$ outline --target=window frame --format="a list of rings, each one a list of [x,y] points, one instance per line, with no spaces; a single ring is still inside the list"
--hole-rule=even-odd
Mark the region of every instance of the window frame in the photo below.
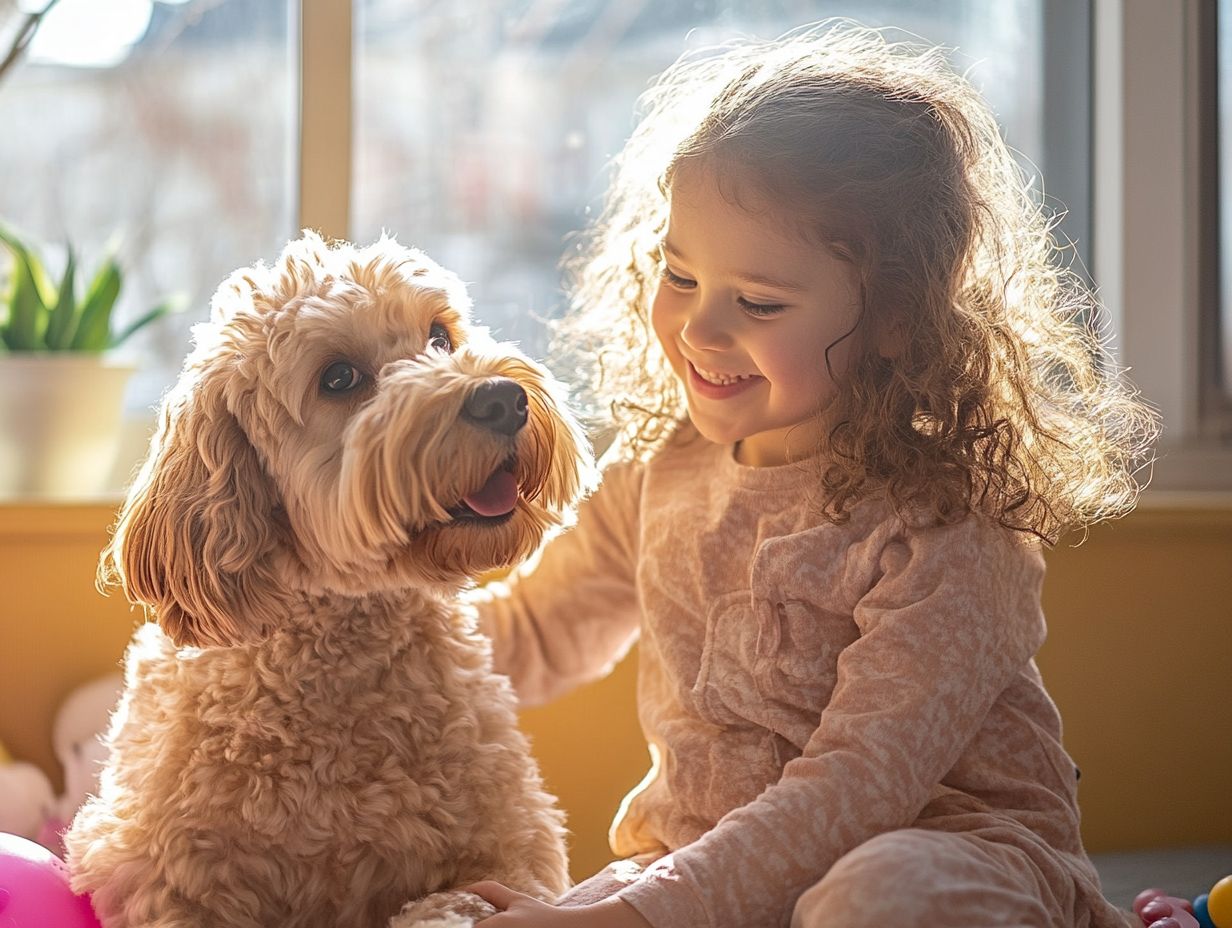
[[[1221,2],[1202,3],[1197,12],[1196,52],[1199,71],[1197,91],[1198,118],[1199,184],[1198,219],[1201,237],[1199,255],[1199,296],[1201,307],[1199,334],[1202,372],[1200,406],[1204,433],[1225,443],[1232,443],[1232,370],[1222,370],[1225,356],[1224,344],[1231,334],[1223,331],[1222,326],[1232,323],[1232,307],[1223,307],[1224,295],[1232,292],[1224,283],[1221,205],[1225,191],[1221,190],[1221,159],[1219,27]]]
[[[349,234],[350,196],[352,183],[353,95],[353,0],[299,0],[298,22],[292,25],[298,28],[300,62],[298,190],[299,194],[298,229],[313,228],[329,238],[347,238]]]
[[[1046,0],[1042,3],[1043,23],[1043,187],[1049,207],[1061,207],[1063,211],[1057,230],[1066,249],[1062,257],[1089,282],[1092,240],[1093,129],[1092,125],[1094,64],[1092,54],[1093,0]],[[1074,79],[1080,80],[1083,92],[1074,92]]]
[[[1203,101],[1205,93],[1201,55],[1203,0],[1096,0],[1094,10],[1093,272],[1103,300],[1115,321],[1117,362],[1129,369],[1131,379],[1162,415],[1164,429],[1158,447],[1151,488],[1143,499],[1176,502],[1176,495],[1232,492],[1232,448],[1220,426],[1221,410],[1212,407],[1201,339],[1219,305],[1204,278],[1209,260],[1209,229],[1204,230],[1203,187]]]

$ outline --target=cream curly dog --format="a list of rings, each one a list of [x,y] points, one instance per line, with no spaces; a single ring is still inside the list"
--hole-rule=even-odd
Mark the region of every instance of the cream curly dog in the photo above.
[[[126,657],[126,689],[108,736],[112,753],[97,795],[79,812],[66,839],[75,890],[88,891],[106,928],[358,928],[468,925],[493,909],[470,894],[443,891],[493,878],[544,899],[567,888],[562,821],[519,732],[508,681],[491,673],[489,649],[456,596],[477,572],[525,558],[566,515],[591,480],[585,441],[544,371],[468,322],[468,302],[459,280],[421,254],[385,238],[362,250],[305,233],[275,263],[237,271],[221,286],[177,385],[167,396],[150,453],[125,503],[100,570],[158,620],[139,629]]]

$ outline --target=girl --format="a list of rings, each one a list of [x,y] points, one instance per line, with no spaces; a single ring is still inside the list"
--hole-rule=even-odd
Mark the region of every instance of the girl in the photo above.
[[[596,384],[620,426],[601,488],[584,504],[575,526],[504,587],[478,593],[480,619],[524,704],[540,703],[604,673],[639,639],[639,709],[653,767],[619,809],[611,844],[623,861],[581,885],[555,908],[489,883],[474,888],[502,911],[483,926],[595,926],[1127,926],[1131,917],[1106,903],[1080,840],[1075,767],[1061,746],[1060,721],[1032,659],[1046,635],[1039,599],[1043,568],[1039,542],[1132,508],[1138,489],[1131,474],[1154,431],[1153,417],[1109,366],[1092,331],[1093,295],[1054,261],[1056,246],[984,103],[933,51],[912,52],[850,27],[820,28],[680,60],[651,91],[646,115],[620,158],[608,206],[581,249],[572,334],[596,359]]]

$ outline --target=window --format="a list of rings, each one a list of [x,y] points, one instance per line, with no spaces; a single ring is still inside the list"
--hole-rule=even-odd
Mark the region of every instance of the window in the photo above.
[[[0,120],[6,138],[0,148],[0,218],[47,244],[52,274],[63,267],[63,244],[70,241],[91,267],[113,242],[128,274],[117,310],[120,322],[134,318],[169,294],[183,294],[191,309],[135,338],[131,350],[140,354],[143,367],[130,393],[133,410],[147,409],[176,376],[188,346],[188,327],[206,316],[209,297],[220,280],[234,268],[273,254],[295,231],[292,155],[296,141],[294,27],[292,0],[157,0],[60,0],[37,31],[24,59],[0,79]],[[10,12],[10,21],[0,20],[0,41],[5,49],[19,18]]]
[[[1218,7],[1208,6],[1208,20],[1199,24],[1199,33],[1202,38],[1202,86],[1210,89],[1203,101],[1203,124],[1208,142],[1201,147],[1207,160],[1203,168],[1203,179],[1219,196],[1203,197],[1203,204],[1211,211],[1203,230],[1215,246],[1208,255],[1210,265],[1204,302],[1208,320],[1202,339],[1213,347],[1206,355],[1205,372],[1207,414],[1217,422],[1218,434],[1232,436],[1232,0],[1219,0]]]
[[[1219,308],[1215,95],[1218,74],[1215,42],[1215,0],[1182,0],[1162,4],[1133,0],[1096,0],[1094,7],[1094,215],[1093,268],[1104,301],[1115,317],[1119,358],[1145,396],[1160,409],[1164,425],[1152,487],[1165,492],[1232,490],[1232,434],[1225,348],[1231,311]],[[1219,0],[1224,31],[1228,29],[1228,0]]]
[[[537,356],[545,351],[543,320],[562,309],[557,266],[568,233],[582,226],[601,198],[605,164],[632,126],[633,102],[650,77],[686,48],[742,33],[771,35],[811,20],[848,15],[872,26],[891,25],[954,49],[953,61],[985,92],[1028,171],[1047,179],[1039,194],[1048,205],[1068,210],[1062,225],[1115,319],[1119,357],[1166,422],[1155,486],[1183,489],[1232,489],[1232,206],[1232,166],[1228,111],[1232,104],[1232,0],[793,0],[559,0],[455,0],[61,0],[54,10],[112,55],[76,61],[50,26],[25,61],[0,79],[0,112],[7,138],[0,150],[0,217],[56,246],[70,239],[92,260],[116,233],[130,280],[118,311],[130,320],[168,292],[187,294],[192,310],[133,346],[147,363],[131,397],[134,412],[147,412],[181,365],[191,323],[205,316],[208,296],[226,272],[259,258],[272,258],[301,223],[364,241],[387,229],[458,271],[470,283],[480,317]],[[15,26],[0,15],[0,41]],[[27,10],[46,0],[19,0]]]
[[[954,67],[968,73],[990,101],[1029,171],[1049,173],[1048,198],[1061,196],[1051,176],[1066,177],[1064,197],[1072,206],[1070,236],[1086,213],[1086,135],[1057,131],[1057,144],[1049,148],[1045,118],[1045,6],[1073,38],[1073,20],[1085,25],[1086,3],[1045,4],[1042,0],[915,2],[911,0],[814,0],[810,2],[711,0],[657,0],[653,3],[594,0],[539,4],[516,0],[462,0],[449,4],[358,0],[355,7],[355,138],[350,233],[367,241],[387,229],[460,273],[471,285],[477,316],[502,336],[518,340],[530,353],[543,357],[546,338],[542,321],[563,309],[557,267],[569,233],[582,228],[602,198],[605,167],[632,129],[635,101],[652,77],[686,49],[749,34],[770,38],[807,22],[838,16],[852,17],[869,26],[896,26],[896,37],[952,46]],[[1077,55],[1056,63],[1067,72],[1062,99],[1085,120],[1087,44],[1078,44]]]

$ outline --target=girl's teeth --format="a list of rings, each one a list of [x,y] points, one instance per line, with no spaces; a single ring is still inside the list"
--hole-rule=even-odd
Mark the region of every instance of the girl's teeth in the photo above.
[[[744,375],[732,376],[706,371],[695,367],[696,372],[706,381],[715,385],[726,385],[750,379],[752,375]]]

